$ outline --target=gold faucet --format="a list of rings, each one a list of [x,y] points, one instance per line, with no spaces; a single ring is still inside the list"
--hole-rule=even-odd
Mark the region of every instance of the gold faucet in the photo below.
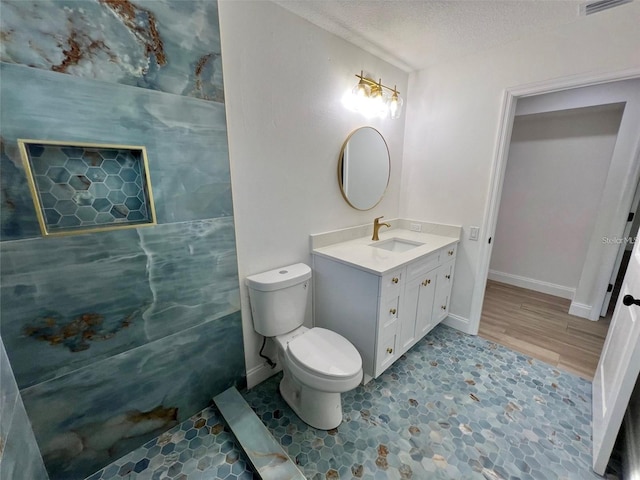
[[[373,231],[373,235],[372,240],[375,241],[379,240],[379,230],[381,226],[385,226],[389,228],[392,226],[388,223],[384,222],[380,223],[379,220],[385,217],[381,216],[374,219]]]

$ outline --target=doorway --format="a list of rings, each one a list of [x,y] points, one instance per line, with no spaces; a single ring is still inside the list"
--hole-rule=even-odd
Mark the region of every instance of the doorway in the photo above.
[[[588,320],[576,318],[567,313],[579,282],[617,137],[624,109],[623,103],[521,114],[516,109],[495,234],[489,273],[489,281],[485,295],[479,335],[591,380],[596,368],[610,319],[600,320],[596,326]],[[543,99],[531,98],[527,103],[538,102]]]
[[[578,287],[595,223],[618,135],[624,108],[624,103],[602,105],[532,113],[521,115],[516,111],[505,172],[490,264],[489,279],[522,287],[572,300]],[[530,103],[538,98],[522,100]]]
[[[640,81],[640,69],[578,79],[556,80],[505,91],[501,126],[497,140],[496,154],[492,168],[488,202],[483,223],[484,241],[480,246],[480,261],[478,267],[478,280],[475,285],[472,303],[472,313],[467,331],[473,333],[478,331],[489,271],[493,237],[496,227],[517,103],[521,114],[536,113],[521,107],[529,97],[538,97],[546,103],[547,111],[559,110],[620,102],[626,103],[622,121],[602,196],[599,209],[587,251],[586,260],[570,309],[571,314],[596,320],[599,316],[617,251],[605,248],[602,242],[604,236],[622,235],[640,170],[636,160],[640,144],[640,132],[636,129],[640,121],[640,88],[636,88]],[[626,89],[612,88],[626,85]]]

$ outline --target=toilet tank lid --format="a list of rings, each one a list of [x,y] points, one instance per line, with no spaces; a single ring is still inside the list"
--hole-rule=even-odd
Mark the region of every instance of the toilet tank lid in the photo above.
[[[302,263],[292,265],[283,267],[246,277],[246,282],[247,286],[256,290],[265,291],[272,291],[288,287],[303,282],[311,277],[311,268],[307,265]]]

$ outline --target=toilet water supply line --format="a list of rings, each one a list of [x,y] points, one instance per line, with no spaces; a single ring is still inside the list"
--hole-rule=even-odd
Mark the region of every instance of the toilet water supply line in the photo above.
[[[268,337],[263,337],[263,341],[262,346],[259,353],[260,357],[261,357],[266,360],[266,361],[270,366],[272,369],[276,367],[276,363],[273,362],[270,358],[263,354],[263,351],[265,347],[267,338]]]

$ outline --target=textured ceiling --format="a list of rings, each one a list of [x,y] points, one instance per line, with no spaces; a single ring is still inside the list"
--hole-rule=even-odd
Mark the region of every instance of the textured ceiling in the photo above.
[[[273,0],[280,6],[320,27],[333,33],[400,68],[408,72],[467,55],[532,34],[542,32],[586,18],[580,15],[580,6],[585,0],[444,0]]]

